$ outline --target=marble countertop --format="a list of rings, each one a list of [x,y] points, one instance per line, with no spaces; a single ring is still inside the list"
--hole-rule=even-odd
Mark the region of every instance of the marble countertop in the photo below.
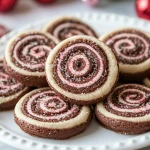
[[[99,13],[104,12],[111,12],[124,15],[137,17],[136,16],[135,7],[135,1],[133,0],[112,1],[108,0],[99,0],[101,1],[101,5],[99,7],[95,8],[91,8],[82,3],[80,0],[57,0],[57,2],[51,5],[45,6],[40,5],[38,4],[33,0],[26,1],[24,0],[19,0],[17,5],[14,10],[9,13],[4,14],[0,14],[0,24],[3,24],[7,26],[8,28],[13,29],[24,26],[25,24],[29,23],[42,19],[46,18],[50,18],[54,16],[66,14],[71,13],[76,13],[78,9],[79,11],[77,12],[95,12]],[[6,145],[2,143],[0,143],[0,150],[16,150],[16,149]],[[146,148],[141,149],[143,150],[150,150],[150,147]]]

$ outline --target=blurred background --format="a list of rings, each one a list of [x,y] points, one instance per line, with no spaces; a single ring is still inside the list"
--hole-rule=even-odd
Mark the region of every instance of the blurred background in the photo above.
[[[39,20],[48,18],[50,19],[56,16],[74,13],[86,13],[84,12],[99,13],[106,12],[135,17],[139,17],[145,19],[150,19],[150,0],[0,0],[0,36],[12,30],[23,26],[29,23],[32,23]],[[0,142],[0,150],[17,150],[15,149]],[[142,150],[150,150],[150,146],[149,148],[145,148]]]
[[[47,18],[51,19],[51,17],[59,15],[74,13],[81,12],[99,12],[97,13],[106,12],[111,12],[124,15],[132,16],[136,16],[135,1],[136,0],[93,0],[91,1],[96,1],[95,7],[86,2],[86,0],[0,0],[0,5],[1,5],[1,1],[7,1],[9,2],[4,2],[3,6],[1,6],[0,7],[0,23],[8,27],[10,30],[16,28],[24,26],[26,24],[34,22],[42,19]],[[46,1],[50,1],[49,3]]]

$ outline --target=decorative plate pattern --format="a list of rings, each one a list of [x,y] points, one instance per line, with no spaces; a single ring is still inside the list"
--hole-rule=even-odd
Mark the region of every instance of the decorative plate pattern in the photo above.
[[[113,132],[108,132],[102,128],[100,127],[97,129],[105,131],[103,133],[107,132],[111,138],[117,136],[117,137],[119,141],[115,140],[117,141],[110,143],[106,144],[92,145],[87,145],[88,141],[87,142],[82,144],[80,143],[72,144],[74,139],[69,140],[67,145],[60,141],[61,145],[57,144],[57,142],[45,139],[40,142],[37,140],[33,140],[29,138],[25,134],[13,133],[11,129],[3,122],[6,122],[14,124],[13,119],[9,121],[8,114],[14,115],[11,114],[14,112],[3,112],[1,113],[0,114],[0,141],[1,141],[12,146],[20,149],[37,150],[113,150],[113,149],[117,150],[122,149],[122,150],[133,149],[141,148],[149,145],[150,141],[150,132],[148,133],[137,136],[129,136],[121,141],[119,140],[121,135],[114,134]],[[139,29],[147,31],[150,30],[150,23],[144,20],[138,20],[140,19],[126,17],[113,14],[101,13],[100,14],[94,13],[85,13],[83,14],[71,14],[80,18],[91,25],[94,29],[95,28],[99,35],[101,35],[101,33],[108,32],[114,29],[124,27],[135,27]],[[20,28],[9,33],[1,38],[0,41],[1,48],[0,49],[0,55],[4,55],[4,49],[8,40],[13,36],[20,31],[22,31],[28,29],[39,29],[45,25],[49,20],[42,20],[44,21],[40,21],[33,24],[29,24],[22,28]],[[97,135],[90,130],[88,135],[92,138]],[[6,114],[8,119],[2,120]],[[100,139],[98,140],[101,140],[101,136],[102,135],[98,134]],[[20,130],[19,127],[16,131]],[[91,127],[94,127],[93,123]],[[86,139],[86,136],[82,137]],[[18,127],[14,125],[16,128]],[[100,28],[98,27],[101,26]]]

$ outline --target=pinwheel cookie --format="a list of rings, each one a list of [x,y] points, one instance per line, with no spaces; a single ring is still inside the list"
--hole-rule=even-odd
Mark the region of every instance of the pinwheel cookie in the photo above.
[[[73,17],[69,17],[65,16],[67,17],[60,17],[54,20],[55,21],[50,21],[46,26],[45,28],[44,26],[44,31],[45,31],[52,34],[54,36],[60,41],[62,41],[67,38],[77,35],[87,35],[97,37],[97,36],[94,30],[88,25],[77,18]]]
[[[119,62],[120,78],[123,81],[129,81],[133,82],[138,81],[142,81],[143,79],[144,78],[148,76],[150,72],[150,36],[147,34],[141,31],[137,30],[138,29],[124,28],[126,29],[122,29],[116,30],[105,35],[100,38],[100,40],[101,40],[109,46],[113,51],[117,57]]]
[[[29,91],[29,88],[26,87],[17,81],[13,78],[8,75],[4,70],[3,65],[3,60],[4,59],[0,58],[0,111],[8,110],[13,109],[20,98]]]
[[[52,50],[58,43],[58,41],[52,36],[50,34],[38,31],[26,31],[17,35],[10,40],[6,48],[5,53],[5,68],[6,72],[12,76],[17,80],[27,86],[35,86],[39,87],[47,85],[44,68],[46,59],[48,55]]]
[[[15,120],[16,122],[22,130],[31,135],[36,136],[55,139],[66,139],[78,134],[82,132],[87,128],[91,121],[92,117],[92,115],[90,107],[86,106],[80,106],[68,103],[63,101],[60,97],[56,95],[56,93],[48,88],[41,88],[33,91],[27,94],[23,97],[20,100],[17,104],[15,108]]]
[[[136,84],[126,84],[118,87],[110,94],[106,101],[97,104],[95,111],[97,118],[100,124],[105,127],[116,132],[118,132],[124,134],[139,134],[144,133],[150,131],[150,89],[144,86]]]
[[[63,99],[70,102],[78,104],[85,105],[93,104],[102,100],[108,95],[115,85],[117,81],[118,77],[118,66],[116,58],[111,49],[103,43],[97,39],[93,37],[82,35],[84,36],[75,36],[67,39],[58,44],[53,50],[48,57],[46,63],[46,72],[47,80],[51,88]]]

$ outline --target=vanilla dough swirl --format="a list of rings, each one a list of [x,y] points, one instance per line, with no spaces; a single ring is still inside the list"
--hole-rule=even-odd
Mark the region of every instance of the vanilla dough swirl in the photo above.
[[[117,87],[112,93],[111,93],[106,102],[103,104],[107,111],[112,112],[110,113],[117,114],[118,116],[131,117],[138,117],[145,116],[145,115],[150,113],[150,89],[145,87],[141,85],[131,84],[128,84]]]
[[[99,87],[104,84],[107,79],[108,74],[109,70],[108,61],[106,55],[100,47],[91,41],[85,40],[79,39],[81,40],[75,40],[61,48],[61,52],[57,54],[59,55],[54,59],[54,68],[53,66],[54,77],[56,81],[60,86],[62,88],[73,93],[87,93],[95,90]]]
[[[74,105],[63,101],[60,97],[56,95],[54,91],[52,91],[48,88],[46,89],[42,89],[37,92],[32,93],[32,95],[28,97],[24,100],[22,108],[22,112],[27,116],[36,120],[47,122],[57,122],[67,120],[69,120],[77,116],[80,112],[80,106]]]
[[[15,65],[16,66],[25,70],[32,72],[37,72],[35,71],[42,72],[44,71],[44,67],[46,59],[48,55],[56,45],[55,41],[49,38],[45,35],[37,32],[38,33],[33,33],[27,34],[23,36],[22,36],[15,41],[13,45],[11,50],[12,56],[12,60]]]
[[[4,60],[0,59],[0,97],[4,97],[3,96],[5,97],[10,96],[17,93],[18,92],[19,92],[25,88],[25,86],[17,81],[13,78],[8,75],[4,70],[3,65],[3,61]]]
[[[87,35],[95,37],[97,37],[96,33],[94,31],[90,26],[76,18],[72,17],[60,17],[49,23],[47,25],[44,29],[44,31],[45,31],[52,34],[55,37],[60,41],[62,41],[70,37],[77,35]]]
[[[110,47],[111,47],[114,52],[116,55],[120,63],[127,64],[137,64],[141,63],[150,58],[150,38],[145,34],[139,31],[130,29],[126,29],[126,30],[119,31],[119,30],[111,34],[108,35],[110,36],[106,36],[103,41]]]

